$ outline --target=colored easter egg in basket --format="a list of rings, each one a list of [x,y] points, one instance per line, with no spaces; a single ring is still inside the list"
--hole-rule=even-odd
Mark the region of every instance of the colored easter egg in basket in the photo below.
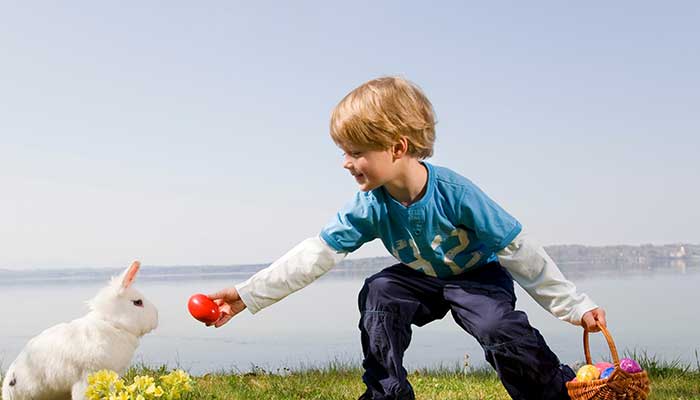
[[[190,297],[187,305],[190,313],[193,317],[201,322],[208,323],[213,323],[219,319],[220,315],[219,306],[212,300],[204,294],[195,294]]]
[[[614,366],[606,368],[604,371],[601,372],[600,379],[608,379],[614,370],[615,369]]]
[[[589,382],[599,378],[600,372],[595,366],[588,364],[581,367],[577,372],[576,377],[579,382]]]
[[[626,372],[630,373],[634,373],[641,372],[642,370],[639,364],[634,360],[630,358],[624,358],[620,359],[620,369],[621,369]]]
[[[595,364],[595,367],[598,368],[601,373],[607,369],[614,366],[612,365],[614,364],[607,362],[599,362]]]

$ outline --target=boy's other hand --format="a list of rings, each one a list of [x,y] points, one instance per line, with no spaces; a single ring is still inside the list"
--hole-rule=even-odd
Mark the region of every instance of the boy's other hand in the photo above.
[[[208,326],[214,326],[218,328],[227,323],[232,318],[246,308],[246,306],[241,299],[235,287],[227,288],[207,296],[218,305],[221,314],[218,320],[213,323],[205,324]]]
[[[583,315],[581,320],[581,324],[584,328],[590,332],[600,332],[599,324],[607,327],[606,317],[605,316],[606,314],[603,308],[596,308],[587,312]]]

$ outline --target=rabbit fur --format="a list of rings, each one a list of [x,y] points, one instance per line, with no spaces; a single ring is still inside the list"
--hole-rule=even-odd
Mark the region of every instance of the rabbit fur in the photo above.
[[[8,369],[2,385],[2,400],[34,400],[83,399],[87,385],[87,375],[102,369],[110,369],[122,375],[129,365],[141,337],[155,329],[158,323],[158,314],[154,305],[131,286],[141,265],[137,260],[119,277],[115,277],[88,302],[90,311],[84,316],[67,323],[62,323],[49,328],[30,340]]]

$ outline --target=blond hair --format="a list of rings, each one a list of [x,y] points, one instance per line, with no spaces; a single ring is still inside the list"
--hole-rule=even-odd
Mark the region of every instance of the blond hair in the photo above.
[[[332,111],[330,125],[330,134],[335,143],[342,148],[351,145],[374,150],[385,150],[397,143],[401,137],[406,137],[408,142],[408,154],[420,159],[432,156],[435,137],[435,119],[432,105],[420,88],[411,82],[399,77],[383,77],[368,81],[346,95]]]

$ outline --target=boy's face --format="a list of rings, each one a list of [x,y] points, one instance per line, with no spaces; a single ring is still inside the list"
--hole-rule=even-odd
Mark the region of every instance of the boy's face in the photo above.
[[[347,169],[355,179],[358,185],[360,190],[366,192],[377,188],[394,179],[394,158],[392,149],[380,150],[370,150],[343,146],[344,155],[343,168]]]

